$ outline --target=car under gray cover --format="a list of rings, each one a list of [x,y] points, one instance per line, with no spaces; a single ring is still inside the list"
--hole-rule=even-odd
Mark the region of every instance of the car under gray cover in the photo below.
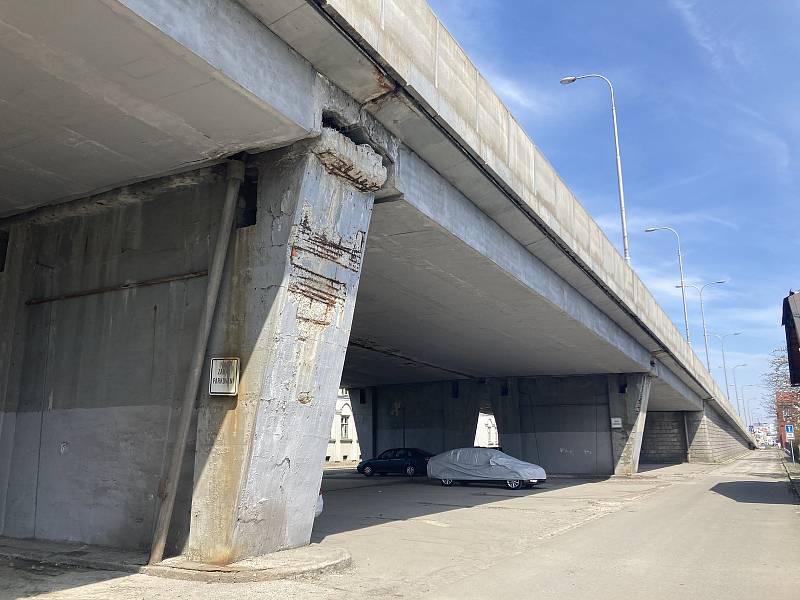
[[[441,453],[431,458],[428,463],[428,477],[441,480],[443,484],[448,485],[454,482],[475,481],[499,481],[506,482],[509,488],[516,489],[522,485],[538,483],[546,480],[546,472],[542,467],[512,457],[496,449],[484,448],[458,448]]]

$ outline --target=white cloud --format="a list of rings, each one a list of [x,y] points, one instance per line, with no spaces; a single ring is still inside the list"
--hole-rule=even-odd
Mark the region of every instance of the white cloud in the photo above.
[[[698,5],[694,0],[671,0],[670,4],[677,11],[685,26],[688,33],[705,54],[710,67],[719,74],[728,77],[732,63],[741,68],[748,66],[752,60],[750,51],[728,31],[723,35],[719,35],[700,15],[697,9]]]
[[[509,106],[512,110],[516,108],[525,112],[534,118],[541,118],[551,116],[558,111],[559,105],[553,93],[544,91],[521,81],[490,72],[484,75],[491,84],[496,92]]]
[[[666,226],[677,227],[683,225],[718,225],[733,230],[739,230],[739,224],[723,218],[717,215],[701,211],[677,212],[673,213],[658,211],[632,210],[628,209],[626,214],[629,234],[642,233],[645,228]],[[598,216],[596,220],[606,233],[614,235],[621,233],[621,226],[619,213],[605,213]]]

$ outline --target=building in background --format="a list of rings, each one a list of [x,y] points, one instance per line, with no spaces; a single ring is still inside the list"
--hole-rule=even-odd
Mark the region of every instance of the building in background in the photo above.
[[[361,458],[360,449],[350,399],[346,389],[340,388],[338,394],[334,418],[331,427],[331,432],[325,459],[326,463],[358,462]]]
[[[759,422],[752,425],[752,432],[758,446],[763,448],[774,446],[777,444],[777,427],[775,423],[767,423]]]
[[[800,329],[800,293],[790,291],[790,295],[783,299],[783,314],[782,323],[785,328],[787,354],[789,369],[789,376],[791,385],[796,386],[800,385],[800,336],[798,332]]]
[[[481,412],[479,416],[474,445],[480,447],[486,447],[495,448],[499,446],[499,440],[498,431],[494,416],[491,414]]]
[[[797,426],[800,421],[800,409],[798,406],[798,394],[793,391],[778,391],[775,398],[776,404],[776,411],[777,431],[779,438],[780,446],[787,449],[789,448],[786,437],[785,428],[785,424],[794,424],[797,431]]]

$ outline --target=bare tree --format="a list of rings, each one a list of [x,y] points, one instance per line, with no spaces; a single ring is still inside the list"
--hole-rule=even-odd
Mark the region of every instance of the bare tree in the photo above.
[[[785,346],[774,349],[771,353],[767,369],[761,374],[761,384],[766,391],[762,397],[761,405],[767,416],[777,420],[776,407],[776,397],[780,391],[784,400],[783,405],[795,414],[800,413],[800,388],[792,387],[790,382],[788,358]]]

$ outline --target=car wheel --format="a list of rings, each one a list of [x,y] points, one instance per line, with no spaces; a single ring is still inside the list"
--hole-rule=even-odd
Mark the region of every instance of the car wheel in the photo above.
[[[441,484],[444,486],[451,486],[455,483],[454,480],[450,479],[441,479]]]
[[[374,471],[373,467],[369,466],[365,466],[363,469],[363,474],[368,477],[373,475]]]
[[[506,485],[508,489],[515,490],[520,489],[522,486],[522,481],[518,480],[506,480]]]
[[[408,477],[412,477],[416,474],[416,470],[414,466],[415,465],[408,465],[405,470],[405,472]]]

